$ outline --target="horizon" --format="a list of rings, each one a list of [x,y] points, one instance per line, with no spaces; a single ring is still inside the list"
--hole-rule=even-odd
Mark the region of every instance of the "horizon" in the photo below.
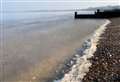
[[[98,0],[93,0],[89,1],[87,0],[83,1],[83,0],[82,1],[76,0],[75,1],[71,0],[67,1],[69,0],[64,1],[56,0],[58,1],[52,0],[46,0],[42,1],[38,0],[32,1],[34,0],[23,0],[25,1],[21,0],[11,0],[13,1],[6,0],[2,0],[2,4],[1,7],[3,8],[0,8],[4,11],[26,11],[35,10],[33,11],[40,10],[40,11],[47,10],[49,11],[54,10],[77,10],[91,8],[92,6],[92,8],[96,7],[109,6],[120,6],[119,0],[112,1],[110,0],[106,0],[102,1]]]

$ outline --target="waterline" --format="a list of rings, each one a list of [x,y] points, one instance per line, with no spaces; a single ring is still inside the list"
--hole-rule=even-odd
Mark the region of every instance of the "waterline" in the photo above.
[[[59,81],[61,80],[55,81],[54,82],[81,82],[83,78],[89,70],[90,65],[91,67],[91,62],[87,59],[90,58],[91,58],[96,50],[98,48],[96,47],[97,45],[101,35],[104,31],[106,29],[106,25],[107,25],[111,22],[108,20],[106,20],[105,24],[101,25],[100,28],[99,28],[94,32],[93,36],[91,36],[89,40],[85,41],[86,42],[82,45],[86,44],[86,48],[83,52],[83,56],[79,57],[78,55],[78,58],[76,60],[76,64],[72,66],[71,71],[69,73],[65,74],[65,76],[61,79],[63,80]]]

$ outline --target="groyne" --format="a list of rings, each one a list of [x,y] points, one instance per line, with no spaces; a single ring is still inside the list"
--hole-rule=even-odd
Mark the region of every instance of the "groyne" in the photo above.
[[[101,11],[100,9],[96,9],[98,10],[93,13],[95,14],[78,14],[76,11],[74,17],[75,19],[84,18],[95,18],[93,19],[98,18],[98,19],[109,18],[120,17],[120,9],[108,10]]]

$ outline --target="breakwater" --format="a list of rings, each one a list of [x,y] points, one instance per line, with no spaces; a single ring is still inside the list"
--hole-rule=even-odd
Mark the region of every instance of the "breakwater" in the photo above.
[[[98,19],[103,18],[107,18],[120,17],[120,9],[110,10],[100,11],[98,8],[97,12],[96,10],[94,14],[78,14],[76,11],[75,14],[74,18],[76,19],[83,18],[100,18]]]

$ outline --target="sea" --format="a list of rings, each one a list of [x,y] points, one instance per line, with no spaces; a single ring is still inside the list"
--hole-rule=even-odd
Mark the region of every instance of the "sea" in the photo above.
[[[1,13],[0,32],[0,42],[1,40],[0,49],[0,65],[1,63],[0,70],[0,81],[3,82],[50,82],[50,79],[54,77],[54,74],[56,71],[58,69],[63,65],[65,60],[72,56],[75,53],[76,49],[80,48],[85,39],[89,37],[90,35],[94,33],[95,30],[105,23],[105,19],[74,19],[74,12],[76,11],[21,11],[17,12],[13,11],[15,12],[0,12]]]

